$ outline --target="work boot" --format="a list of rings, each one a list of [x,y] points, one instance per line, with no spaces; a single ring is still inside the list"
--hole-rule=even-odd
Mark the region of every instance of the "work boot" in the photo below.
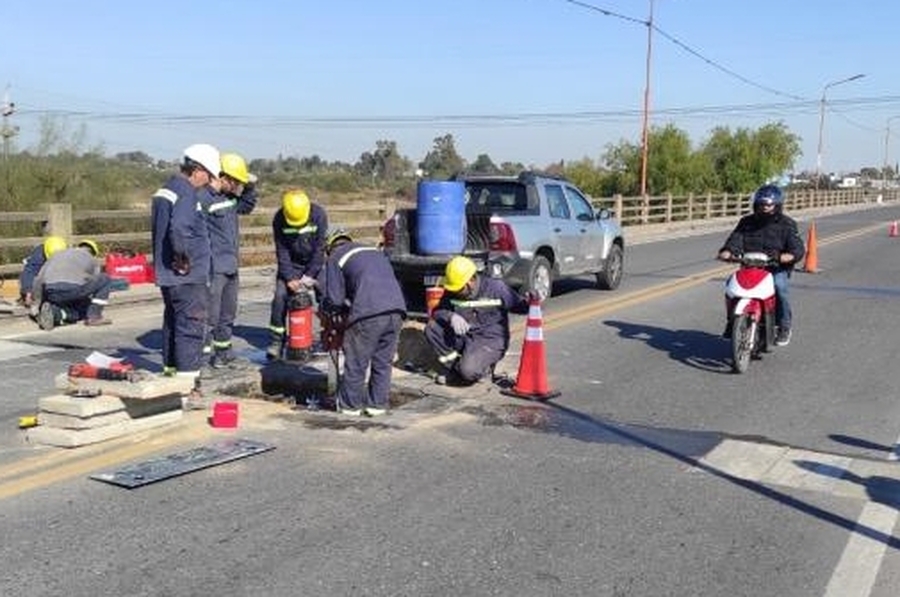
[[[39,326],[42,330],[49,331],[55,327],[56,321],[56,315],[55,310],[52,304],[48,302],[43,302],[40,306],[36,321]]]

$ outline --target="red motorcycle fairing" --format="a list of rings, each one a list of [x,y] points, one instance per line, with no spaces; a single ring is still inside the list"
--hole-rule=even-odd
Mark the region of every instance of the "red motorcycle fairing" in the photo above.
[[[759,268],[743,268],[734,272],[737,282],[744,288],[753,288],[762,282],[769,274],[767,270]]]

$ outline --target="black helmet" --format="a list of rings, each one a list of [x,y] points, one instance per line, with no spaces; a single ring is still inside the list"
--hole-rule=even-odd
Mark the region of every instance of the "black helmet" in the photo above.
[[[784,202],[784,196],[782,190],[777,186],[769,184],[762,186],[756,190],[753,196],[752,205],[754,213],[758,215],[770,215],[765,213],[762,208],[766,206],[775,206],[775,210],[769,214],[781,214]]]

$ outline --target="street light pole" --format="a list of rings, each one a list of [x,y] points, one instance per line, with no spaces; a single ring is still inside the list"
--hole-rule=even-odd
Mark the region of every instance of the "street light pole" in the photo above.
[[[829,88],[863,78],[866,74],[856,74],[856,75],[828,83],[823,88],[820,103],[820,107],[816,169],[815,189],[819,190],[819,183],[822,166],[823,133],[824,127],[825,110],[826,100],[826,93]]]

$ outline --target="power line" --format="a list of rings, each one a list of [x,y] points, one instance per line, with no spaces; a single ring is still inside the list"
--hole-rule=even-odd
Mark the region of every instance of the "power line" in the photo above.
[[[153,126],[205,125],[229,128],[270,127],[366,128],[383,126],[416,127],[444,125],[465,125],[482,126],[501,125],[528,126],[546,124],[631,121],[641,115],[641,109],[582,110],[554,112],[492,113],[416,115],[380,115],[366,116],[344,115],[320,116],[260,115],[233,114],[203,115],[151,112],[114,112],[45,108],[35,109],[19,109],[19,116],[47,116],[82,119],[99,122]],[[692,106],[661,108],[655,110],[656,115],[676,117],[744,116],[806,114],[815,113],[818,109],[818,100],[803,101]],[[900,109],[900,95],[841,99],[829,101],[829,109],[838,114],[844,109],[881,111],[887,108]],[[868,130],[873,129],[846,119],[855,125]]]
[[[563,0],[564,2],[609,16],[651,28],[679,48],[704,62],[710,66],[744,83],[772,94],[791,99],[803,101],[807,98],[784,92],[754,81],[746,77],[708,57],[681,41],[652,22],[631,17],[576,0]]]

